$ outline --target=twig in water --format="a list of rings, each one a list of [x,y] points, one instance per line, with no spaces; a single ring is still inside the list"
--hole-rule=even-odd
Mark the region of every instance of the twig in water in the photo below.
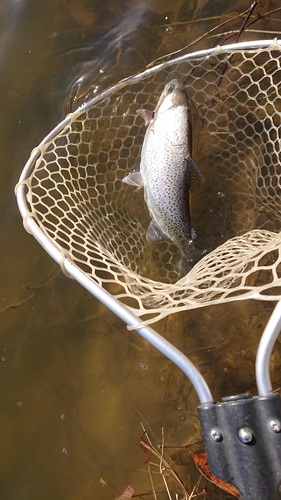
[[[140,441],[140,445],[141,447],[149,457],[153,455],[157,457],[161,465],[160,472],[162,476],[165,470],[176,482],[180,488],[181,490],[187,498],[189,497],[189,493],[186,488],[184,484],[173,467],[169,464],[163,456],[163,451],[161,455],[153,445],[148,442],[143,436]],[[147,434],[146,437],[147,439]]]

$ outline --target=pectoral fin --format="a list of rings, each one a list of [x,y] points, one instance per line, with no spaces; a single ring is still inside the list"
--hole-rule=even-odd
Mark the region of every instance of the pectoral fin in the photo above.
[[[145,125],[147,125],[149,124],[152,119],[153,121],[154,116],[154,112],[144,109],[139,109],[135,112],[138,113],[145,121]]]
[[[143,188],[143,179],[141,173],[141,172],[137,171],[139,172],[135,172],[128,174],[124,179],[123,177],[123,182],[129,185],[131,185],[136,186],[139,190],[142,186]]]
[[[161,241],[166,238],[167,238],[167,234],[163,231],[159,224],[157,223],[155,219],[152,219],[148,228],[146,235],[146,240],[149,242],[156,242]]]
[[[202,182],[202,177],[200,172],[195,162],[192,157],[190,157],[188,163],[187,167],[189,170],[189,189],[192,193],[194,191],[201,186]]]

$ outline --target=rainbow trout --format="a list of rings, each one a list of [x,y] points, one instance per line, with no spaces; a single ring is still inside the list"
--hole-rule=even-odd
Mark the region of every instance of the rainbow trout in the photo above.
[[[189,197],[189,191],[193,191],[201,185],[202,180],[200,172],[190,153],[190,140],[191,132],[189,103],[184,84],[175,78],[166,85],[153,112],[143,109],[137,111],[144,119],[148,127],[145,135],[141,153],[140,171],[131,173],[122,180],[126,183],[144,189],[144,196],[151,217],[151,221],[146,234],[147,241],[153,242],[168,238],[179,248],[181,255],[179,266],[179,275],[183,276],[190,270],[193,264],[199,260],[203,252],[196,248],[194,241],[196,236],[191,224]]]

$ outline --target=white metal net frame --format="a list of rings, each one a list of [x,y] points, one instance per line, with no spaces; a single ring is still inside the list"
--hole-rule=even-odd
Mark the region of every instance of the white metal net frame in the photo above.
[[[273,301],[281,299],[281,230],[280,203],[281,147],[280,143],[281,107],[281,72],[280,68],[281,40],[246,42],[188,54],[161,64],[120,82],[67,116],[33,151],[21,175],[16,191],[19,206],[26,228],[61,266],[63,271],[76,279],[99,298],[98,288],[106,290],[144,324],[156,321],[172,313],[219,303],[252,298]],[[176,76],[184,80],[191,101],[195,140],[193,155],[205,179],[199,193],[193,194],[192,214],[200,246],[215,249],[201,259],[184,278],[177,280],[178,251],[168,240],[152,246],[146,242],[145,235],[149,220],[142,193],[137,193],[121,181],[126,174],[139,168],[140,152],[145,130],[142,119],[135,113],[138,108],[145,107],[153,110],[166,82]],[[134,321],[125,321],[130,327],[134,328]]]

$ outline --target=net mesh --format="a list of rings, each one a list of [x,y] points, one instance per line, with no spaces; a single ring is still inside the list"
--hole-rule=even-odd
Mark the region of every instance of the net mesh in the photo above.
[[[32,216],[48,237],[94,280],[131,308],[136,315],[148,322],[153,322],[171,313],[212,304],[248,298],[275,300],[281,298],[281,289],[280,148],[281,96],[280,47],[276,43],[266,48],[238,50],[218,49],[208,56],[191,54],[174,60],[119,83],[70,115],[63,126],[37,149],[40,153],[26,182],[28,189],[27,198]],[[191,197],[191,217],[197,234],[197,245],[201,248],[213,248],[182,279],[178,280],[179,250],[168,240],[153,244],[146,242],[146,232],[150,219],[143,197],[143,190],[137,191],[122,182],[125,175],[139,168],[141,148],[145,131],[144,121],[135,111],[141,107],[153,110],[166,83],[177,76],[184,82],[191,102],[193,129],[193,156],[201,171],[205,182]]]

